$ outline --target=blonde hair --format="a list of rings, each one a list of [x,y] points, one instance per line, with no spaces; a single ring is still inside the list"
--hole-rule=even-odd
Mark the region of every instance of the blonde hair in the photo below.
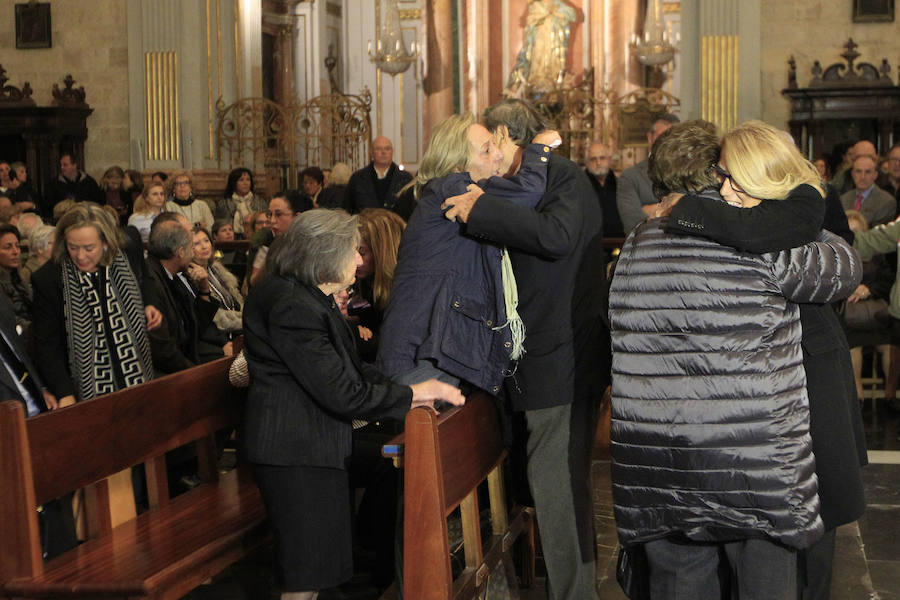
[[[149,207],[146,201],[146,199],[152,189],[158,187],[162,189],[165,197],[166,194],[166,188],[165,184],[159,183],[152,183],[145,186],[139,197],[135,200],[133,208],[133,213],[140,214],[149,212]]]
[[[332,165],[331,174],[329,178],[329,187],[339,185],[346,185],[349,181],[351,175],[352,175],[350,167],[345,163],[339,162]]]
[[[372,253],[374,266],[372,288],[374,301],[377,307],[382,310],[386,309],[393,282],[394,274],[397,262],[397,255],[401,237],[406,225],[405,221],[398,215],[390,210],[379,208],[367,208],[359,213],[359,225],[361,240],[366,242]]]
[[[69,209],[62,217],[57,224],[53,252],[53,259],[59,264],[68,254],[65,236],[72,230],[90,226],[96,229],[106,249],[100,261],[100,265],[105,266],[110,265],[124,242],[115,218],[101,206],[91,202],[81,202]]]
[[[194,191],[194,187],[192,173],[187,170],[178,170],[171,175],[166,181],[168,195],[174,195],[175,180],[180,177],[185,177],[188,179],[192,195]]]
[[[415,194],[419,198],[426,183],[432,179],[442,177],[451,173],[465,171],[469,162],[470,154],[470,149],[468,137],[468,129],[477,122],[474,115],[470,113],[459,115],[452,115],[441,122],[432,130],[428,146],[422,159],[417,176]]]
[[[787,133],[761,121],[751,120],[738,126],[723,137],[721,155],[735,183],[749,195],[762,200],[785,199],[793,189],[802,184],[807,184],[815,188],[824,197],[824,189],[816,167],[803,157]]]
[[[869,230],[869,225],[865,216],[859,211],[848,209],[845,212],[850,228],[854,233],[859,232],[863,232]],[[853,223],[857,223],[857,228],[853,229]]]

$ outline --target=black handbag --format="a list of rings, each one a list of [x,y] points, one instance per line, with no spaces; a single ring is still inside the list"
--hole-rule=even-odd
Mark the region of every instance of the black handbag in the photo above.
[[[620,546],[617,560],[616,573],[616,579],[626,596],[631,600],[650,600],[649,579],[649,568],[646,553],[642,543],[629,546]]]
[[[890,316],[888,310],[888,305],[886,301],[882,299],[876,299],[870,298],[853,303],[844,301],[841,312],[844,322],[849,330],[866,331],[882,329],[890,322]]]

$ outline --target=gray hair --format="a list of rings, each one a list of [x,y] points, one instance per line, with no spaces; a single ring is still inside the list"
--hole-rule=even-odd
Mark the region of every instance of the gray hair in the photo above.
[[[48,246],[57,229],[53,226],[41,224],[31,230],[32,231],[28,234],[29,250],[30,252],[36,254],[45,250]]]
[[[498,127],[502,125],[507,127],[509,137],[517,146],[524,147],[540,132],[547,129],[547,123],[533,105],[521,99],[507,98],[496,103],[485,110],[482,116],[485,127],[493,133]]]
[[[309,286],[341,281],[346,263],[359,246],[359,228],[358,217],[341,210],[315,209],[304,212],[296,217],[288,230],[274,242],[267,258],[266,267],[267,273],[295,279]]]
[[[22,212],[18,221],[17,226],[23,238],[29,238],[30,234],[38,227],[45,224],[39,214],[31,212]]]
[[[148,253],[158,259],[168,259],[173,258],[179,249],[192,244],[192,234],[185,229],[182,224],[176,221],[162,221],[153,225],[151,229],[148,246]]]

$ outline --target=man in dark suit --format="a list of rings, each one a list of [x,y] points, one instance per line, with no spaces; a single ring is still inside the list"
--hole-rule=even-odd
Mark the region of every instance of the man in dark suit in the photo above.
[[[618,182],[616,202],[623,226],[626,235],[646,219],[649,212],[658,201],[654,195],[648,173],[648,158],[622,172]],[[652,148],[653,144],[657,138],[674,124],[679,122],[678,116],[670,114],[663,114],[653,121],[650,128],[647,132],[648,148]]]
[[[604,237],[624,238],[625,234],[616,202],[616,193],[617,183],[615,175],[611,168],[611,152],[608,146],[598,141],[591,144],[587,152],[585,172],[593,188],[602,211]]]
[[[509,201],[474,191],[446,200],[447,217],[467,223],[468,233],[507,245],[518,289],[519,311],[526,328],[525,354],[504,386],[514,424],[523,420],[527,431],[517,431],[527,450],[527,476],[536,509],[552,598],[559,600],[594,598],[595,539],[593,534],[591,490],[589,484],[590,458],[596,411],[609,380],[609,332],[602,322],[605,269],[602,246],[602,213],[584,173],[576,164],[558,155],[550,155],[545,194],[535,208],[518,207]],[[501,138],[499,147],[505,158],[500,173],[514,172],[521,159],[522,148],[545,126],[542,119],[530,104],[508,98],[485,110],[484,125]]]
[[[365,167],[353,173],[348,183],[345,208],[352,213],[357,213],[366,208],[385,208],[393,210],[397,201],[397,194],[404,186],[412,180],[412,175],[393,162],[393,148],[390,140],[380,135],[372,143],[372,162]]]
[[[0,400],[16,400],[23,404],[27,417],[58,408],[57,400],[43,385],[39,378],[38,373],[15,327],[15,316],[12,304],[4,294],[0,294],[0,364]],[[51,558],[77,546],[74,519],[71,502],[71,494],[62,498],[45,503],[42,508],[39,521],[42,529],[43,551],[45,558]]]
[[[836,527],[857,520],[865,508],[860,466],[867,464],[865,439],[846,337],[835,312],[830,305],[800,304],[803,358],[810,408],[810,431],[816,463],[822,519],[826,530],[825,536],[802,553],[806,576],[801,596],[803,600],[825,599],[829,597]],[[707,237],[725,245],[756,253],[772,252],[789,249],[815,240],[822,228],[842,236],[851,244],[853,238],[835,190],[831,186],[824,202],[818,194],[792,196],[787,200],[765,201],[749,211],[695,196],[685,196],[673,208],[668,220],[667,231]]]
[[[198,350],[199,336],[212,321],[219,306],[210,299],[209,283],[204,269],[193,263],[192,238],[187,226],[173,213],[165,213],[154,221],[150,233],[147,264],[153,282],[154,296],[163,318],[162,325],[149,333],[154,368],[161,373],[171,373],[190,368],[199,363]],[[184,269],[190,269],[196,291],[183,274]]]
[[[844,210],[852,209],[862,213],[870,227],[892,221],[897,213],[897,203],[893,195],[876,185],[876,180],[879,175],[878,165],[875,157],[868,155],[860,155],[854,159],[851,169],[851,175],[855,186],[840,197]]]
[[[73,199],[77,202],[88,201],[105,204],[105,197],[97,182],[91,176],[80,170],[75,157],[69,153],[63,153],[60,158],[60,174],[51,191],[49,205],[42,207],[42,215],[48,219],[52,217],[53,207],[60,202],[67,199]]]

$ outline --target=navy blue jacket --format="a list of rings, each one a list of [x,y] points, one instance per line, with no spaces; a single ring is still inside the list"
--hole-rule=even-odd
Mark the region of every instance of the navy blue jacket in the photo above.
[[[512,345],[509,327],[504,327],[506,316],[501,266],[502,247],[469,235],[464,226],[446,219],[440,206],[445,199],[465,192],[468,185],[474,183],[467,173],[458,173],[429,181],[403,235],[389,304],[383,321],[377,365],[386,374],[392,377],[412,369],[419,360],[431,360],[438,368],[496,395],[508,370]],[[534,143],[526,151],[519,174],[509,179],[493,177],[481,183],[486,192],[505,197],[531,211],[542,195],[545,187],[549,148]]]

